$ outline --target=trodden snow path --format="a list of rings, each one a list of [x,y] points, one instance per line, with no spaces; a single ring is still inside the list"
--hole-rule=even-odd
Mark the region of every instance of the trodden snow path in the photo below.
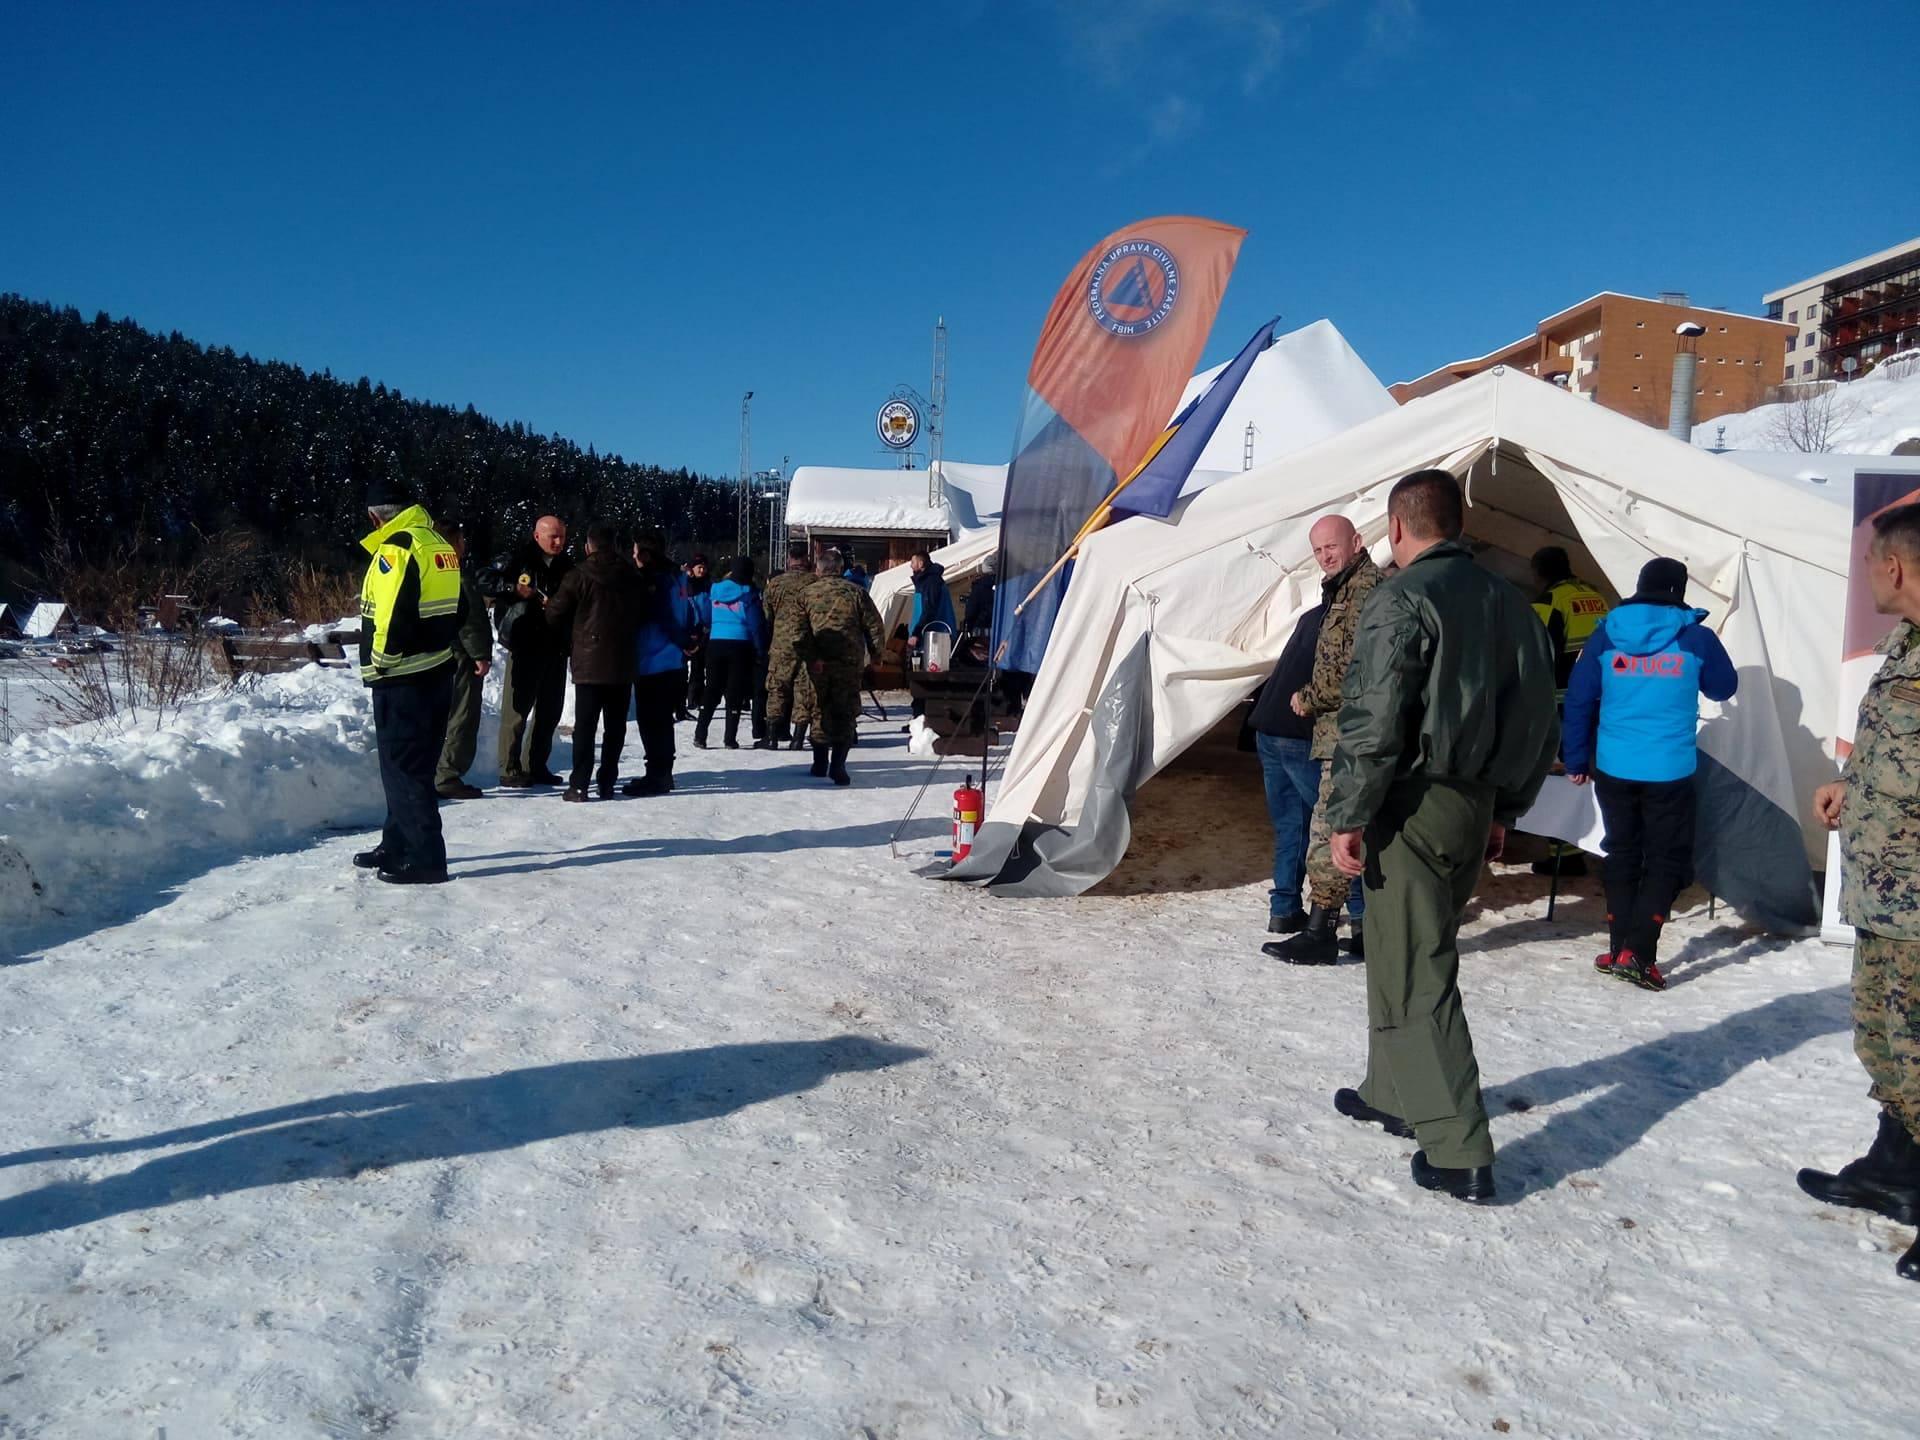
[[[1847,1031],[1845,952],[1751,935],[1696,912],[1677,926],[1673,989],[1656,997],[1592,974],[1592,883],[1552,927],[1530,876],[1496,878],[1473,922],[1464,982],[1501,1150],[1502,1206],[1475,1210],[1412,1188],[1408,1145],[1334,1115],[1329,1092],[1359,1077],[1365,1034],[1360,968],[1294,971],[1261,958],[1264,887],[1013,904],[915,878],[941,821],[917,824],[914,860],[895,860],[884,843],[923,772],[888,725],[855,753],[851,792],[806,779],[790,754],[686,753],[673,797],[568,807],[550,793],[503,794],[446,809],[455,884],[396,892],[350,869],[356,835],[202,874],[159,908],[5,968],[7,1083],[0,1128],[0,1436],[861,1437],[1514,1436],[1914,1435],[1920,1289],[1892,1274],[1910,1231],[1802,1198],[1793,1169],[1855,1154],[1872,1122]]]

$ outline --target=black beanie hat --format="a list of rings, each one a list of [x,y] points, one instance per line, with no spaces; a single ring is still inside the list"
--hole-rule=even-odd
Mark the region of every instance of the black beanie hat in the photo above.
[[[364,504],[369,508],[389,506],[405,506],[412,503],[412,498],[405,487],[396,479],[388,477],[371,479],[367,484]]]
[[[1688,577],[1685,563],[1675,559],[1662,557],[1649,561],[1640,571],[1634,600],[1638,602],[1684,606]]]
[[[750,556],[740,556],[734,558],[731,564],[729,573],[732,580],[739,584],[750,584],[754,574],[754,562]]]

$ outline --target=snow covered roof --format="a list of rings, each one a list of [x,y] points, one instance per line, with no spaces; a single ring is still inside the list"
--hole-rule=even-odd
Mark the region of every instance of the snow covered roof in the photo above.
[[[65,604],[58,602],[40,602],[35,606],[22,627],[25,636],[36,639],[52,637],[63,630],[71,630],[74,624]]]
[[[1842,511],[1841,523],[1850,530],[1855,476],[1861,472],[1913,475],[1916,486],[1920,488],[1920,456],[1899,456],[1823,453],[1730,451],[1720,457],[1758,474],[1786,482],[1794,489],[1831,502]]]
[[[795,469],[788,490],[785,522],[791,527],[838,532],[880,532],[943,537],[949,533],[946,508],[928,504],[929,474],[924,470],[871,469],[823,466],[802,466]]]

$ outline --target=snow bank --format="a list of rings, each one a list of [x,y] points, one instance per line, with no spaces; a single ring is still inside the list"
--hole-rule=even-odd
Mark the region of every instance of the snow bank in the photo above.
[[[10,937],[65,916],[117,911],[134,905],[156,885],[228,859],[287,846],[327,826],[371,826],[381,821],[383,806],[368,753],[372,748],[371,710],[357,676],[310,666],[294,673],[264,677],[255,687],[207,694],[156,729],[152,722],[113,733],[96,726],[49,730],[21,737],[0,751],[0,933]]]
[[[1902,358],[1889,361],[1861,379],[1819,395],[1812,403],[1832,408],[1825,449],[1839,453],[1888,455],[1904,441],[1920,439],[1920,371]],[[1785,419],[1797,401],[1790,400],[1720,417],[1693,427],[1694,445],[1738,451],[1784,451],[1795,448],[1787,441]]]

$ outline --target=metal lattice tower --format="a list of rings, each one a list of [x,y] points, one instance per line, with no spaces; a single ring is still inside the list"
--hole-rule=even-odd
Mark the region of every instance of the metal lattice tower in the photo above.
[[[947,392],[947,330],[943,317],[938,317],[934,332],[931,388],[928,421],[929,477],[929,507],[939,507],[943,501],[944,479],[942,471],[944,420]]]
[[[748,553],[751,521],[750,404],[754,392],[750,390],[744,393],[741,408],[739,447],[739,465],[737,491],[737,536],[734,554],[739,555]]]

